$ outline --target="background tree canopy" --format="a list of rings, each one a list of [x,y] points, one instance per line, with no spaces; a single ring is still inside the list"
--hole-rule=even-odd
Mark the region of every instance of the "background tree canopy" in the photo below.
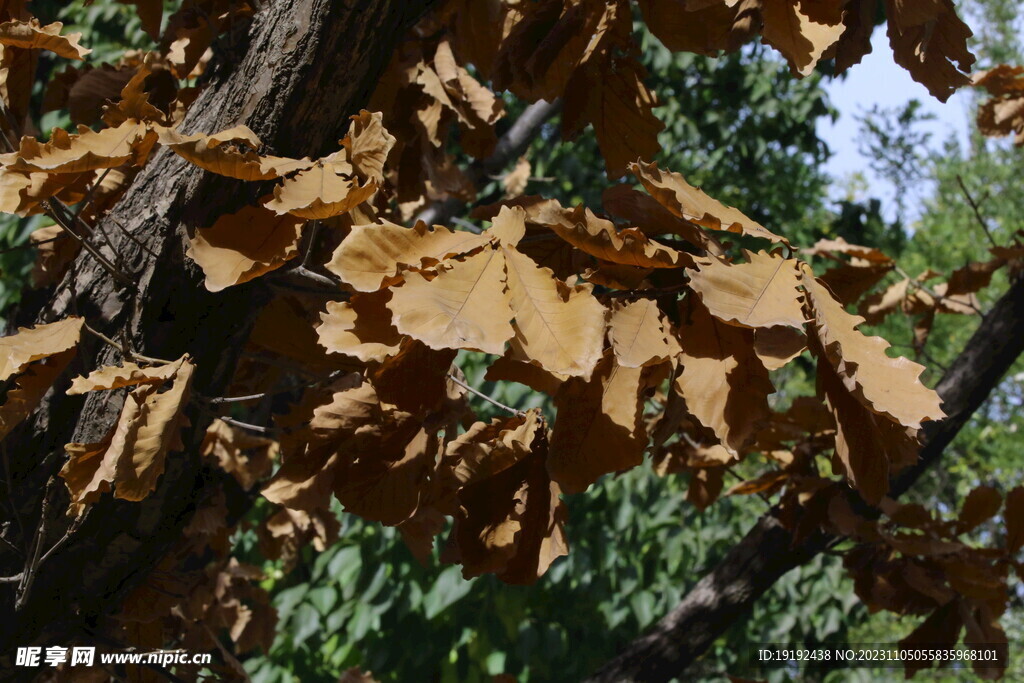
[[[58,3],[38,0],[3,5],[4,83],[0,304],[8,323],[5,400],[0,410],[5,493],[2,526],[4,676],[33,676],[13,662],[16,646],[83,643],[107,650],[177,648],[214,653],[214,666],[60,668],[58,679],[442,680],[902,680],[903,669],[756,665],[749,657],[756,644],[975,644],[997,648],[999,661],[918,672],[940,682],[1024,676],[1011,644],[1024,638],[1019,552],[1024,542],[1024,481],[1017,465],[1024,392],[1020,166],[1024,69],[1016,5],[1006,0],[929,3],[928,10],[874,0],[655,0],[372,2],[355,9],[312,0]],[[818,123],[835,116],[826,85],[860,60],[872,30],[888,31],[896,61],[941,100],[966,85],[979,118],[966,146],[953,135],[932,147],[917,106],[858,111],[863,161],[896,190],[891,207],[876,187],[837,200]]]

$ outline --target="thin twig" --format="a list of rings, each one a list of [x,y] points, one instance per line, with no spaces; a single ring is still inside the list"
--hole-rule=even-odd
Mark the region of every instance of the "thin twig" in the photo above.
[[[497,407],[506,411],[518,417],[525,415],[525,412],[513,408],[501,403],[476,389],[449,373],[447,377],[456,384],[473,394]]]
[[[41,203],[48,214],[64,231],[70,235],[99,262],[102,267],[117,281],[133,290],[137,288],[133,280],[112,263],[93,245],[73,230],[67,222],[65,217],[54,207],[63,207],[66,211],[67,207],[57,200],[52,198]]]
[[[91,205],[96,190],[101,184],[112,168],[108,167],[94,180],[85,196],[79,204],[74,213],[74,219],[77,221],[84,209]]]
[[[50,494],[56,480],[51,476],[47,483],[42,499],[40,510],[40,520],[31,549],[29,553],[29,558],[22,573],[23,577],[19,584],[15,606],[15,611],[21,611],[28,600],[40,561],[42,545],[45,541],[49,525]]]
[[[80,527],[85,520],[92,508],[88,506],[83,514],[78,516],[70,525],[62,538],[60,539],[43,554],[38,563],[37,568],[43,564],[50,556],[70,540],[72,536]]]
[[[959,173],[956,177],[959,185],[973,211],[978,223],[993,247],[998,246],[988,227],[987,223],[981,213],[979,205],[975,201]]]
[[[129,348],[126,344],[120,344],[87,324],[83,324],[83,328],[88,332],[111,347],[117,350],[129,360],[139,360],[156,365],[166,365],[175,361],[171,361],[147,356],[138,353]]]
[[[303,260],[300,267],[304,269],[307,267],[314,251],[321,224],[319,220],[314,220],[310,230],[310,235]]]
[[[0,583],[19,583],[23,580],[24,572],[20,572],[17,574],[12,576],[4,577],[0,577]]]
[[[125,236],[126,236],[142,249],[150,256],[154,258],[158,258],[157,254],[148,248],[145,244],[135,237],[133,233],[124,227],[118,219],[109,212],[106,216],[116,227],[120,229]]]
[[[30,241],[22,244],[0,249],[0,254],[4,254],[25,249],[33,248],[42,245],[53,242],[61,238],[58,236],[35,242]]]
[[[456,217],[452,217],[450,220],[451,222],[464,228],[471,232],[478,234],[482,233],[482,229],[480,227],[473,224],[463,219]]]
[[[267,434],[271,435],[280,433],[280,429],[250,424],[225,416],[217,416],[217,419],[219,419],[230,425],[237,427],[241,429],[261,434]]]

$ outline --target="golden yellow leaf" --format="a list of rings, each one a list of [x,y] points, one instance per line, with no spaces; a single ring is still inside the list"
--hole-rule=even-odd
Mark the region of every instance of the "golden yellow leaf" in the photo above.
[[[328,302],[325,313],[321,315],[321,323],[317,328],[320,344],[331,352],[340,353],[357,358],[364,362],[374,361],[379,362],[398,353],[403,338],[391,322],[391,311],[386,307],[391,298],[391,290],[385,289],[376,292],[357,294],[346,302]]]
[[[297,160],[271,156],[261,156],[256,152],[263,144],[247,126],[241,125],[221,132],[209,135],[201,133],[185,135],[172,128],[158,127],[159,141],[193,164],[213,173],[245,181],[268,180],[296,171],[310,168],[313,163],[306,159]]]
[[[0,381],[5,381],[24,368],[27,364],[75,347],[79,343],[81,329],[84,321],[81,317],[71,316],[53,323],[41,324],[31,328],[19,328],[16,334],[0,338]]]
[[[378,224],[356,225],[334,253],[326,267],[358,291],[369,292],[378,290],[390,279],[409,267],[433,266],[447,258],[479,249],[489,242],[488,237],[468,232],[454,232],[439,225],[430,230],[422,221],[409,229],[385,220]]]
[[[813,71],[815,66],[829,48],[836,44],[845,28],[841,21],[841,14],[833,17],[834,23],[820,23],[805,13],[801,4],[790,0],[762,0],[762,13],[764,24],[762,31],[763,42],[777,49],[787,60],[793,73],[800,76],[809,76]]]
[[[213,293],[228,287],[246,282],[279,268],[297,255],[303,220],[291,215],[279,215],[259,205],[249,205],[234,213],[220,216],[211,227],[198,229],[191,239],[187,254],[204,271],[206,288]]]
[[[30,235],[30,240],[36,247],[36,259],[32,273],[32,282],[34,286],[41,287],[57,282],[63,277],[68,267],[81,250],[81,246],[58,225],[50,225],[33,231]]]
[[[490,423],[476,422],[463,433],[447,444],[441,469],[442,485],[455,488],[482,481],[514,465],[529,455],[538,431],[544,429],[543,420],[537,410],[531,410],[522,415],[509,418],[495,418]]]
[[[529,360],[554,373],[570,376],[589,376],[602,354],[605,318],[605,310],[591,294],[589,287],[572,289],[555,279],[550,269],[537,266],[530,258],[510,248],[503,247],[507,273],[507,288],[514,320],[515,337],[512,341],[512,347],[518,359]]]
[[[377,190],[377,181],[371,180],[362,186],[354,176],[352,168],[347,162],[320,160],[311,167],[283,180],[274,190],[274,199],[266,203],[266,207],[280,214],[287,213],[307,219],[325,219],[351,210],[371,197]]]
[[[132,362],[126,361],[120,366],[105,366],[93,371],[87,376],[82,376],[75,378],[66,393],[70,395],[77,395],[92,391],[109,390],[142,384],[159,384],[174,377],[180,369],[182,361],[150,367],[142,367]]]
[[[33,18],[27,21],[12,20],[0,24],[0,44],[27,49],[43,49],[53,52],[59,56],[70,59],[81,60],[92,51],[82,47],[78,42],[82,34],[78,33],[59,35],[64,25],[60,22],[55,22],[42,27],[38,19]]]
[[[136,164],[144,162],[158,137],[145,124],[135,121],[127,121],[120,126],[95,132],[84,126],[80,126],[78,134],[70,134],[56,127],[49,142],[41,145],[35,138],[23,137],[18,151],[0,156],[0,162],[12,170],[25,171],[44,171],[50,174],[61,173],[82,173],[87,171],[117,167],[129,161]]]
[[[641,182],[649,193],[675,216],[685,219],[709,229],[720,230],[767,239],[773,242],[788,244],[786,239],[769,231],[734,207],[729,207],[706,195],[703,191],[688,184],[681,174],[660,170],[655,163],[647,164],[640,162],[630,165],[630,170]]]
[[[640,464],[647,441],[641,418],[644,368],[624,368],[617,364],[610,350],[598,364],[589,379],[571,378],[564,383],[555,397],[556,413],[548,465],[551,476],[568,493],[577,493],[585,490],[605,473],[629,469]]]
[[[717,436],[723,446],[732,453],[736,453],[752,439],[756,431],[771,414],[766,397],[774,391],[766,369],[753,350],[754,331],[721,323],[702,306],[695,303],[689,310],[689,317],[679,328],[679,340],[682,350],[680,357],[682,367],[674,386],[685,400],[688,411]]]
[[[783,325],[802,329],[805,322],[799,285],[798,261],[762,251],[755,253],[744,251],[748,262],[739,264],[729,264],[716,258],[710,257],[698,260],[696,270],[690,272],[690,287],[700,295],[702,301],[715,317],[727,323],[756,328]]]
[[[823,255],[835,258],[836,253],[843,254],[877,264],[891,264],[893,260],[877,248],[851,244],[841,237],[834,239],[822,239],[817,242],[809,249],[802,250],[804,254],[815,255]]]
[[[394,324],[400,333],[408,335],[434,349],[473,349],[501,355],[506,343],[515,333],[509,321],[514,316],[510,306],[510,296],[505,289],[505,258],[501,250],[486,248],[462,261],[452,260],[442,265],[436,277],[429,279],[416,272],[407,274],[405,283],[400,287],[392,288],[392,299],[387,305],[393,314]]]
[[[656,302],[650,299],[642,299],[624,304],[614,304],[608,324],[610,340],[619,364],[625,367],[635,368],[664,362],[679,352],[679,347]]]
[[[945,415],[940,406],[941,400],[935,392],[921,383],[919,376],[926,368],[903,357],[891,358],[886,353],[890,343],[879,337],[868,337],[856,329],[865,319],[848,313],[804,266],[802,285],[809,296],[809,304],[815,316],[815,331],[828,358],[850,391],[868,408],[907,427],[919,429],[922,421],[942,419]]]
[[[396,143],[396,139],[384,127],[382,114],[378,112],[372,113],[362,109],[358,115],[351,117],[352,121],[350,132],[342,142],[348,153],[350,163],[365,179],[372,180],[379,184],[384,182],[383,169],[389,153]]]
[[[858,259],[849,263],[844,263],[823,273],[819,280],[825,283],[838,300],[846,304],[854,303],[892,271],[894,265],[890,263],[875,263],[864,260]]]

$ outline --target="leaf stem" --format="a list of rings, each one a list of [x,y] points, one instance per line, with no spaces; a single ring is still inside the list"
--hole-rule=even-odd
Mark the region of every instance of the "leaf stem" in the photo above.
[[[448,373],[447,377],[453,382],[473,394],[489,403],[518,417],[525,415],[525,412],[516,409],[501,403],[476,389],[456,377],[452,374]]]

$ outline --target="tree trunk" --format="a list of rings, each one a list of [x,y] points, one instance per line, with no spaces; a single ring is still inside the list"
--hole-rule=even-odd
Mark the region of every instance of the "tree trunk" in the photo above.
[[[797,545],[791,532],[782,525],[773,507],[711,572],[702,578],[677,606],[649,632],[633,641],[622,653],[607,663],[588,681],[666,681],[681,675],[718,637],[750,611],[755,601],[789,571],[806,563],[838,538],[821,532],[815,533]],[[948,417],[925,426],[926,439],[919,462],[893,480],[890,495],[894,497],[903,493],[936,461],[1024,350],[1024,284],[1017,280],[994,306],[936,387]],[[858,499],[861,509],[868,507]]]
[[[120,286],[85,251],[51,297],[29,318],[44,323],[75,314],[83,316],[90,326],[118,339],[123,329],[139,354],[172,359],[189,352],[197,365],[192,391],[209,396],[222,395],[253,321],[271,293],[259,280],[212,294],[203,287],[201,273],[184,255],[187,233],[258,199],[260,186],[206,173],[166,149],[157,152],[104,224],[126,269],[134,273],[138,290]],[[336,150],[352,116],[366,103],[399,38],[432,3],[395,0],[279,0],[266,5],[252,20],[243,57],[235,64],[220,56],[210,67],[211,79],[181,126],[185,132],[215,132],[240,124],[248,125],[274,154],[315,157]],[[196,449],[210,418],[190,410],[191,426],[182,431],[186,452],[168,454],[166,469],[152,495],[136,504],[105,496],[95,504],[81,527],[36,570],[34,584],[16,609],[14,583],[0,584],[0,607],[7,616],[0,627],[0,670],[8,670],[14,647],[35,643],[62,644],[117,603],[119,597],[153,566],[180,534],[206,487],[210,473],[204,470]],[[63,395],[69,381],[65,376],[40,409],[37,419],[6,441],[3,454],[9,468],[4,538],[20,549],[27,548],[40,525],[43,492],[63,464],[65,443],[98,441],[116,419],[123,401],[117,392],[98,392],[77,398]],[[123,360],[117,351],[84,335],[77,361],[67,375]],[[62,482],[56,478],[51,495],[49,532],[43,536],[44,551],[64,535],[67,496]],[[0,571],[11,576],[24,569],[25,561],[5,545],[0,546]]]

